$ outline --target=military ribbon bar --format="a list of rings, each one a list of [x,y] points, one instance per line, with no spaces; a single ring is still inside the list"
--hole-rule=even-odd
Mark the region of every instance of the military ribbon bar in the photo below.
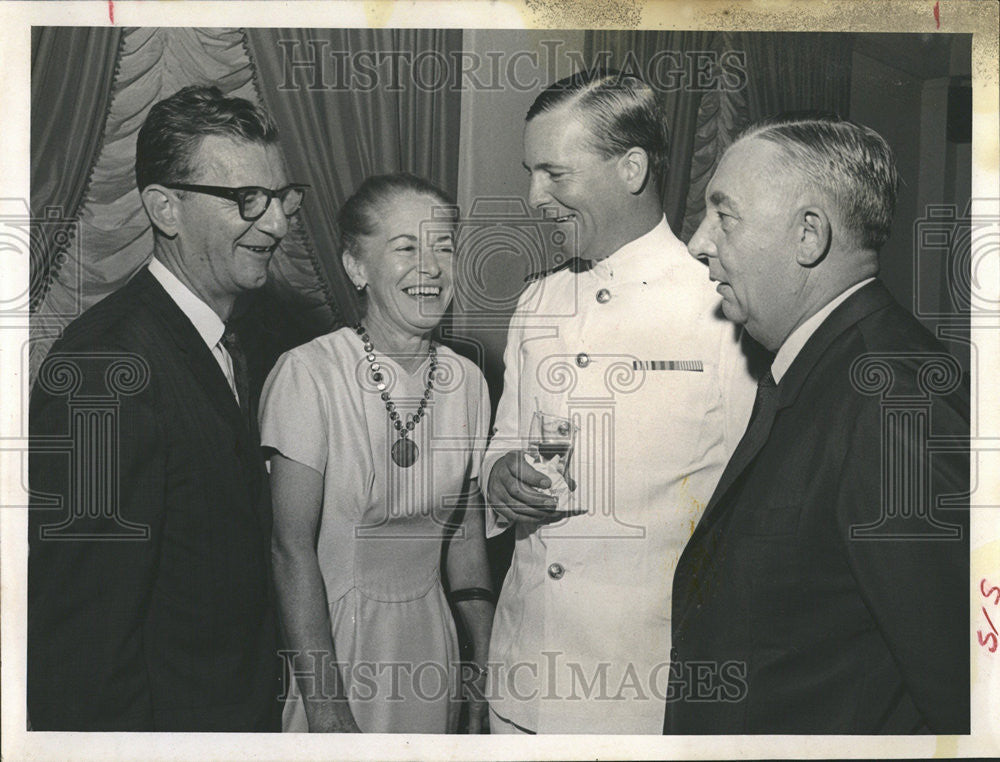
[[[703,365],[702,361],[690,360],[691,361],[634,360],[632,365],[634,370],[658,371],[657,370],[684,371],[703,372]]]

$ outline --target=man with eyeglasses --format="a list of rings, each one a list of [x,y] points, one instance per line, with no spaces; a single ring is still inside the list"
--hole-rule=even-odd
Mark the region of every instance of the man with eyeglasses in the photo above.
[[[28,709],[35,730],[170,731],[279,731],[280,666],[270,565],[271,513],[246,359],[227,323],[237,297],[266,283],[269,262],[301,203],[306,186],[288,183],[271,117],[247,100],[226,97],[215,87],[191,86],[154,105],[137,137],[136,180],[152,228],[153,258],[129,282],[69,325],[44,362],[30,402],[31,439],[64,437],[84,395],[94,395],[94,410],[105,404],[116,366],[131,368],[133,384],[115,398],[106,442],[79,441],[80,451],[69,455],[32,450],[29,475],[33,498],[29,520]],[[68,368],[81,382],[70,396],[54,380]]]

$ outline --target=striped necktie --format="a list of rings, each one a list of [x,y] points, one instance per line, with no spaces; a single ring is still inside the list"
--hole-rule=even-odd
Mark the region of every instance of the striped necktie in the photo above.
[[[252,434],[256,433],[256,412],[252,403],[249,385],[249,374],[247,360],[235,331],[227,325],[221,343],[228,353],[233,361],[234,379],[240,409],[248,429]]]

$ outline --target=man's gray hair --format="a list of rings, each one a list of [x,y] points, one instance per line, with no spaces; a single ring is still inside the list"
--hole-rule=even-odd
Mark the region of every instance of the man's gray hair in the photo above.
[[[787,157],[787,167],[801,173],[806,181],[819,187],[835,203],[842,221],[855,236],[857,244],[866,249],[878,251],[889,238],[899,182],[894,155],[885,139],[871,128],[834,117],[776,117],[753,124],[741,133],[738,140],[756,138],[776,144]]]

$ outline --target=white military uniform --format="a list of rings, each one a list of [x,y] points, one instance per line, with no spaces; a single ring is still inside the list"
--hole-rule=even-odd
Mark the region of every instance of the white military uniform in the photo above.
[[[661,733],[668,680],[671,588],[675,565],[748,421],[756,387],[738,343],[738,328],[725,320],[706,269],[672,233],[665,221],[584,272],[557,271],[527,287],[512,318],[505,353],[505,381],[493,439],[481,467],[486,476],[506,450],[525,448],[533,410],[572,417],[580,427],[570,469],[578,485],[573,497],[581,513],[544,527],[517,524],[514,558],[501,592],[492,633],[490,691],[491,708],[501,717],[537,733]],[[491,510],[487,514],[487,534],[491,537],[507,529],[507,521]]]

